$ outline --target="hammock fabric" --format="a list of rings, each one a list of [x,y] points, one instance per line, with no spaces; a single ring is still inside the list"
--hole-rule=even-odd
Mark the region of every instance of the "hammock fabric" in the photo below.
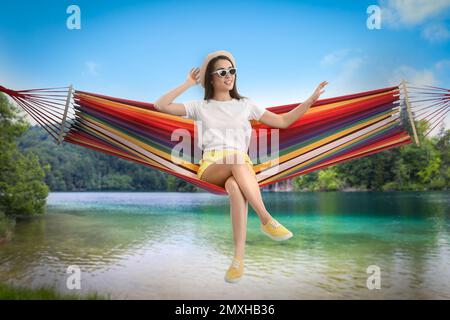
[[[198,179],[196,173],[199,167],[198,162],[199,158],[191,154],[173,155],[172,150],[179,141],[171,141],[172,132],[182,129],[191,140],[191,145],[196,148],[194,120],[159,112],[152,103],[128,100],[75,90],[70,87],[13,91],[0,86],[0,90],[8,94],[54,138],[59,142],[64,141],[145,165],[178,177],[212,193],[223,195],[227,194],[225,189]],[[299,119],[286,129],[277,129],[279,140],[279,149],[277,157],[258,157],[257,153],[250,153],[259,186],[262,187],[297,176],[413,142],[412,136],[418,144],[414,123],[409,105],[405,83],[402,85],[327,99],[319,100]],[[253,134],[251,144],[255,142],[271,141],[274,129],[252,119]],[[440,93],[432,98],[442,100],[440,106],[447,105],[443,110],[448,111],[449,96],[448,91],[440,91],[430,88],[422,89]],[[277,114],[288,112],[296,107],[298,103],[266,108]],[[269,150],[274,147],[269,145]]]

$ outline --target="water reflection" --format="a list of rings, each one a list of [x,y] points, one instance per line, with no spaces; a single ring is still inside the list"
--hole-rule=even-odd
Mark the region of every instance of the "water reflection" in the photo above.
[[[447,193],[263,193],[267,209],[294,232],[295,238],[285,242],[274,242],[259,232],[259,221],[251,207],[249,212],[245,277],[238,286],[239,290],[224,283],[223,276],[233,252],[232,231],[227,197],[201,193],[51,193],[46,217],[18,222],[13,240],[0,248],[0,281],[31,285],[55,284],[65,292],[66,267],[70,265],[79,265],[83,273],[83,289],[111,293],[113,298],[197,299],[243,298],[258,299],[346,298],[450,298],[449,272],[450,244],[450,201]],[[382,271],[382,290],[371,291],[366,288],[367,270],[368,265],[378,265]]]

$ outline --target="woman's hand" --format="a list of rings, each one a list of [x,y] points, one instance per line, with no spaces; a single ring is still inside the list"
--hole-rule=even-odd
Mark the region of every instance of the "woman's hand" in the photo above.
[[[314,92],[307,100],[300,104],[295,108],[285,113],[278,115],[282,119],[272,121],[272,123],[278,122],[282,124],[274,127],[286,129],[293,123],[307,112],[310,107],[317,101],[320,96],[324,91],[323,88],[329,83],[326,81],[324,81],[318,85]],[[270,122],[269,116],[276,118],[277,116],[273,117],[270,113],[266,112],[261,118],[260,122],[264,122],[268,119]]]
[[[192,68],[189,73],[186,82],[191,86],[193,86],[199,83],[200,74],[199,76],[200,69],[198,68]]]
[[[329,83],[326,81],[322,81],[317,87],[314,92],[307,101],[308,101],[309,104],[312,105],[316,102],[322,93],[324,93],[325,90],[322,89]]]

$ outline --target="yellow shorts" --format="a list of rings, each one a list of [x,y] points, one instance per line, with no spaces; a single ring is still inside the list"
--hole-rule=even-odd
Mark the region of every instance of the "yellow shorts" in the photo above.
[[[198,179],[200,178],[207,167],[215,163],[228,164],[247,164],[251,170],[251,172],[255,173],[253,168],[253,164],[250,158],[247,153],[240,150],[230,149],[225,149],[221,150],[208,150],[203,153],[203,156],[199,163],[199,168],[197,172]]]

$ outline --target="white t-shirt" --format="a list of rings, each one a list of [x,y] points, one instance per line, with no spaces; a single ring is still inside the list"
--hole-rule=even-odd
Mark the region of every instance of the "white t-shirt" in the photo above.
[[[264,107],[256,105],[250,98],[244,98],[239,100],[234,98],[228,101],[208,100],[196,100],[188,101],[183,103],[186,109],[186,117],[194,120],[197,127],[198,139],[198,146],[204,151],[212,149],[236,149],[247,152],[249,147],[252,132],[252,128],[249,120],[259,120],[266,110]]]

